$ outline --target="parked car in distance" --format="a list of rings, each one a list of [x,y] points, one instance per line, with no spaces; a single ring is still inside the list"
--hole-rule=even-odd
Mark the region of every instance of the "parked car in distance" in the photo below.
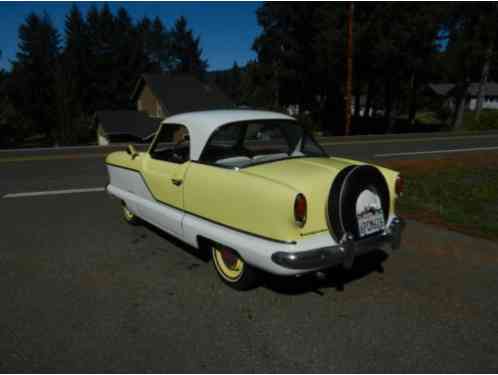
[[[132,145],[125,151],[113,152],[105,158],[110,179],[107,191],[121,201],[125,220],[131,224],[143,220],[158,227],[201,251],[210,250],[215,269],[223,281],[234,288],[243,290],[257,285],[261,270],[278,275],[298,275],[325,269],[337,265],[352,266],[355,256],[384,246],[399,248],[402,224],[395,212],[395,204],[402,191],[402,180],[397,172],[357,161],[330,157],[304,128],[292,117],[275,112],[244,110],[194,112],[176,115],[163,120],[147,152],[137,152]]]

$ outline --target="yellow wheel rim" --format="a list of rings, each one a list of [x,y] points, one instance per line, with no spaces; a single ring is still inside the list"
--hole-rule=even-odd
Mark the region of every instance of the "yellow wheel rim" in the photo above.
[[[215,265],[221,276],[228,281],[233,282],[239,280],[243,273],[244,267],[244,262],[236,253],[231,250],[227,248],[217,247],[213,247],[213,257]]]
[[[130,211],[129,210],[125,204],[123,204],[123,210],[125,218],[125,219],[129,221],[133,220],[134,216],[134,214]]]

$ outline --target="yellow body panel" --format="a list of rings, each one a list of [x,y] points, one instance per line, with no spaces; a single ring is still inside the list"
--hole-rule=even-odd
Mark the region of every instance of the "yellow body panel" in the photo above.
[[[192,163],[185,176],[184,191],[184,207],[186,211],[222,224],[264,237],[284,241],[292,241],[299,237],[300,229],[294,224],[293,211],[294,200],[297,193],[293,188],[260,177],[254,176],[240,170],[228,169],[197,163]]]
[[[191,163],[187,162],[181,164],[152,159],[149,154],[143,156],[142,168],[141,172],[145,180],[148,187],[156,199],[160,201],[176,208],[183,209],[183,180],[185,172]],[[175,179],[179,184],[174,184]]]
[[[361,164],[358,162],[352,162],[339,159],[319,158],[299,158],[264,164],[245,169],[244,173],[260,176],[270,180],[292,186],[295,191],[304,194],[307,201],[307,220],[305,225],[300,231],[300,235],[306,235],[328,230],[327,221],[327,209],[329,192],[333,181],[337,174],[344,168],[352,164]]]
[[[145,152],[139,152],[137,156],[133,159],[126,151],[117,151],[110,154],[106,157],[105,162],[108,164],[114,165],[133,170],[140,171],[142,167],[142,163],[143,159],[146,154]]]

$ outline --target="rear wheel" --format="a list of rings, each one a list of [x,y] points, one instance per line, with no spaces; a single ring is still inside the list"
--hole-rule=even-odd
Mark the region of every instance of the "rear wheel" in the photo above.
[[[222,280],[228,285],[237,290],[247,290],[255,287],[258,283],[260,274],[258,270],[246,263],[235,250],[219,244],[212,244],[211,247],[212,258],[215,269]]]
[[[123,215],[125,221],[130,224],[135,225],[139,224],[140,220],[136,215],[131,212],[124,201],[122,201],[122,205]]]

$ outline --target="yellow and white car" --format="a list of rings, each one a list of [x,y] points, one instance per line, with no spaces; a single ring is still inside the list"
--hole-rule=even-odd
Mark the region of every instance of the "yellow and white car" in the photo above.
[[[172,116],[163,121],[147,152],[137,152],[132,145],[126,151],[110,153],[106,159],[110,180],[107,191],[122,201],[125,220],[132,223],[141,219],[154,225],[200,250],[209,249],[216,270],[224,282],[238,289],[248,289],[256,284],[260,270],[279,275],[297,275],[329,268],[340,264],[351,268],[355,256],[386,245],[399,248],[402,222],[395,214],[395,203],[402,190],[402,180],[397,172],[355,161],[330,157],[294,118],[283,114],[265,111],[227,110],[195,112]]]

